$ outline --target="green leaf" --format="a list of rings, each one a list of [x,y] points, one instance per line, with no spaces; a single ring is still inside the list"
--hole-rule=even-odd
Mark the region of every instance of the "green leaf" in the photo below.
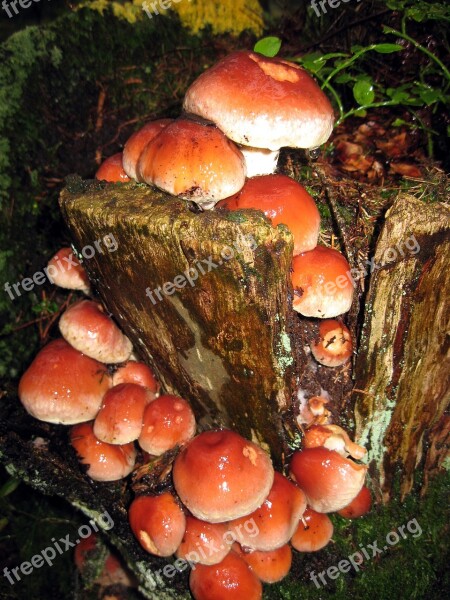
[[[344,73],[335,78],[335,82],[338,83],[344,84],[354,80],[354,77],[351,75],[347,73]]]
[[[1,487],[0,492],[0,498],[3,498],[9,495],[14,492],[21,482],[19,479],[11,478]]]
[[[384,43],[382,44],[378,44],[372,49],[378,53],[387,54],[403,50],[403,48],[401,45],[397,44]]]
[[[353,90],[353,94],[356,101],[359,105],[368,105],[372,103],[375,98],[375,94],[373,85],[371,81],[366,79],[361,79],[354,84]]]
[[[265,56],[269,57],[273,57],[277,55],[281,47],[282,43],[281,39],[273,36],[269,36],[262,39],[257,42],[254,47],[254,51]]]

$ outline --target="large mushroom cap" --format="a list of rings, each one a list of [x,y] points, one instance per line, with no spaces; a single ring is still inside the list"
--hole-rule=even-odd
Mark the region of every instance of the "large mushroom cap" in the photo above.
[[[123,152],[123,166],[124,170],[128,176],[133,179],[137,178],[136,168],[141,154],[145,146],[169,124],[174,120],[172,119],[160,119],[147,123],[132,135],[130,137],[125,144]]]
[[[40,351],[22,377],[19,384],[19,396],[22,403],[28,412],[37,419],[48,422],[68,425],[90,420],[96,416],[101,405],[102,397],[111,385],[111,380],[104,365],[72,348],[63,338],[51,342]]]
[[[331,134],[334,120],[333,110],[330,102],[314,80],[301,68],[291,63],[275,58],[268,58],[254,52],[240,51],[228,56],[202,74],[187,91],[184,102],[184,109],[214,122],[232,140],[243,145],[274,150],[285,147],[314,148],[324,143]]]
[[[141,155],[137,168],[138,180],[151,184],[173,195],[196,202],[206,208],[210,208],[219,200],[232,195],[239,191],[244,185],[246,173],[244,158],[234,143],[227,139],[221,131],[212,124],[206,124],[187,119],[178,119],[163,129],[145,148]]]
[[[119,363],[125,361],[130,357],[132,350],[132,345],[130,341],[120,330],[111,318],[102,312],[100,305],[93,301],[87,300],[81,300],[68,308],[61,317],[59,324],[59,328],[62,335],[73,347],[90,357],[105,363]]]
[[[304,187],[291,178],[281,174],[274,174],[253,177],[247,180],[242,190],[232,197],[219,202],[216,208],[221,207],[236,210],[252,208],[261,210],[271,220],[273,225],[284,224],[289,228],[294,238],[294,255],[314,249],[317,245],[320,228],[320,215],[314,200]]]
[[[176,459],[173,469],[173,480],[175,488],[182,502],[197,518],[213,523],[226,521],[250,514],[263,503],[271,488],[274,477],[274,470],[269,456],[258,446],[230,430],[208,431],[200,434],[185,446]]]

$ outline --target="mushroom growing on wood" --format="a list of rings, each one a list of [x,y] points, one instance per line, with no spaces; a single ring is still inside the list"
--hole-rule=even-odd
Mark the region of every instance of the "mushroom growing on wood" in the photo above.
[[[75,348],[90,357],[105,363],[119,363],[127,360],[132,353],[132,345],[129,339],[124,335],[111,318],[104,314],[101,305],[89,300],[81,300],[68,308],[61,317],[59,323],[59,329],[64,338]]]
[[[286,544],[275,550],[269,551],[263,551],[243,549],[237,543],[233,545],[233,551],[237,553],[250,567],[253,572],[259,579],[265,583],[274,583],[280,581],[287,576],[290,570],[292,562],[292,552],[290,546]]]
[[[211,523],[227,521],[250,514],[263,503],[270,491],[274,478],[274,470],[269,456],[260,447],[231,430],[206,431],[198,435],[185,446],[177,457],[173,467],[173,478],[174,486],[181,500],[194,516]]]
[[[290,541],[293,547],[300,552],[314,552],[320,550],[328,544],[332,537],[334,528],[330,518],[325,514],[314,511],[311,507],[307,507]]]
[[[283,223],[288,227],[294,238],[294,255],[314,249],[317,245],[320,228],[320,215],[314,200],[304,187],[289,177],[279,174],[254,177],[247,180],[242,190],[233,196],[219,202],[215,208],[223,207],[232,210],[237,210],[251,208],[263,211],[266,217],[272,221],[273,227]]]
[[[244,185],[246,175],[245,160],[236,145],[225,137],[221,131],[211,123],[207,123],[180,118],[167,126],[150,142],[146,146],[140,157],[137,169],[138,180],[155,186],[173,195],[195,202],[204,208],[212,208],[216,202],[237,193]]]
[[[327,319],[320,322],[319,327],[319,339],[310,343],[311,351],[315,359],[321,364],[328,367],[334,367],[341,366],[350,359],[353,351],[353,345],[349,329],[342,323],[333,319]]]
[[[74,349],[64,339],[58,339],[51,342],[41,349],[21,378],[19,385],[19,397],[26,410],[35,418],[46,422],[69,425],[94,419],[100,408],[103,396],[111,385],[111,379],[104,365]]]
[[[122,153],[117,153],[106,159],[100,166],[95,175],[95,179],[111,182],[120,182],[125,183],[131,180],[123,168],[123,158]]]
[[[200,75],[188,89],[183,104],[184,110],[214,122],[233,141],[251,149],[246,154],[248,176],[267,174],[274,172],[280,147],[288,147],[314,149],[325,143],[331,134],[334,122],[334,113],[328,98],[308,73],[297,65],[277,58],[268,58],[255,52],[239,51],[228,56]]]
[[[173,122],[173,119],[160,119],[147,123],[132,135],[130,137],[124,145],[123,156],[123,167],[129,178],[137,180],[137,165],[140,157],[146,145],[168,125]]]
[[[47,270],[48,276],[52,283],[62,288],[79,291],[83,291],[85,294],[89,294],[90,284],[86,271],[77,258],[70,247],[63,247],[52,257],[47,266]]]
[[[186,516],[186,529],[181,543],[176,552],[176,556],[186,560],[190,563],[198,563],[206,565],[211,565],[216,564],[222,561],[231,549],[231,544],[227,540],[228,525],[224,523],[208,523],[191,516]]]

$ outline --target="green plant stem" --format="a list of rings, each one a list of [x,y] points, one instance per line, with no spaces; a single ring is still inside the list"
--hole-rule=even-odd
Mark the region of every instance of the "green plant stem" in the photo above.
[[[336,122],[335,127],[342,123],[345,119],[359,111],[368,110],[374,108],[382,107],[387,106],[393,106],[398,105],[398,102],[390,100],[391,101],[378,102],[360,106],[356,108],[352,109],[340,117],[338,121]]]
[[[361,56],[366,53],[374,49],[377,46],[374,44],[360,50],[346,61],[345,61],[331,72],[322,84],[322,88],[327,85],[332,78],[338,73],[346,68],[354,62]]]
[[[399,31],[387,26],[384,26],[384,31],[398,36],[408,41],[425,54],[437,64],[441,69],[448,81],[450,81],[450,72],[445,66],[441,60],[437,57],[434,54],[411,37],[405,33]]]

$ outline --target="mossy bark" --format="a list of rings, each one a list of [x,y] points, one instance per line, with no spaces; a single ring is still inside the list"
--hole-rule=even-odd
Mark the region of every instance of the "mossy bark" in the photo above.
[[[393,480],[400,475],[402,497],[409,493],[414,483],[416,469],[426,467],[426,483],[430,474],[439,469],[448,455],[449,443],[448,419],[444,414],[450,402],[450,361],[448,353],[448,338],[450,314],[450,208],[440,203],[428,205],[406,195],[399,198],[387,214],[385,222],[378,240],[372,264],[374,269],[365,305],[365,321],[356,367],[356,390],[357,398],[355,411],[358,441],[368,446],[373,478],[379,485],[379,493],[386,501],[391,497]]]
[[[227,426],[271,449],[275,462],[281,464],[283,452],[282,415],[290,405],[294,390],[293,365],[289,319],[289,276],[292,253],[292,236],[284,226],[273,228],[261,213],[208,211],[199,213],[192,203],[169,196],[144,185],[129,184],[121,185],[82,184],[78,180],[64,190],[61,197],[61,207],[78,249],[93,247],[95,241],[111,234],[118,247],[113,251],[97,252],[84,263],[105,304],[131,339],[138,353],[152,365],[167,391],[187,398],[192,403],[200,426]]]

